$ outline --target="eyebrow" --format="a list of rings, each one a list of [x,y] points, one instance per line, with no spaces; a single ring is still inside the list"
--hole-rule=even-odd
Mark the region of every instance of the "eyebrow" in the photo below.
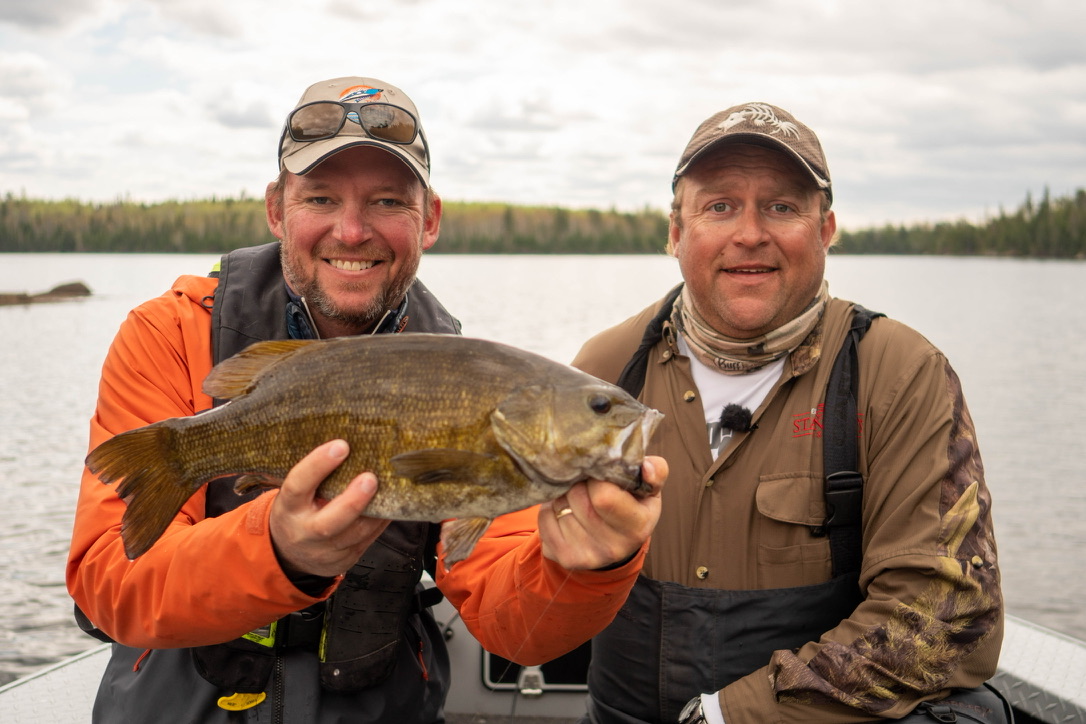
[[[330,182],[318,179],[307,179],[302,175],[298,188],[310,193],[324,191],[334,188]],[[406,193],[410,192],[410,183],[401,184],[389,182],[384,182],[372,188],[371,191],[377,193]]]
[[[770,191],[767,195],[771,197],[778,196],[784,196],[808,199],[813,198],[819,193],[819,189],[800,183],[785,183]],[[706,198],[722,195],[729,195],[731,188],[730,184],[715,184],[711,185],[703,185],[691,195],[692,200],[699,202]]]

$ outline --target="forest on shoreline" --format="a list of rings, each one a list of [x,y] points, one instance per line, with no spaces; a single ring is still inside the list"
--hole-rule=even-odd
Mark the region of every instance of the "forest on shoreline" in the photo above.
[[[0,201],[0,252],[220,253],[273,240],[266,226],[263,200],[245,197],[186,201],[89,203],[72,200],[36,200],[8,193]],[[629,212],[445,201],[440,241],[429,253],[529,254],[619,254],[662,253],[667,240],[667,214],[653,209]],[[1003,211],[979,224],[964,221],[901,225],[841,232],[834,252],[847,254],[974,255],[1086,260],[1086,190],[1079,189],[1072,196],[1052,198],[1046,189],[1039,202],[1029,196],[1013,213]]]

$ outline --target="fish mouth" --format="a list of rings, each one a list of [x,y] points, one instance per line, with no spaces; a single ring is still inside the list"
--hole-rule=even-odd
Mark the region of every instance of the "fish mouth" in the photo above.
[[[640,439],[635,443],[643,460],[648,443],[659,424],[665,416],[655,409],[648,408],[641,418],[639,431]],[[630,492],[636,495],[650,495],[655,489],[643,480],[642,467],[639,460],[634,478],[634,486]]]
[[[600,478],[622,485],[633,494],[641,496],[651,494],[655,488],[644,481],[642,474],[642,464],[648,442],[665,415],[654,409],[648,407],[637,419],[633,421],[618,434],[609,452],[609,458],[612,462],[606,472],[601,473]]]

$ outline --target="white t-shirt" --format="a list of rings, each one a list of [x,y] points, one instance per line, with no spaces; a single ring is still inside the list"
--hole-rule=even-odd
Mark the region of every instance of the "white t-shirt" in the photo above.
[[[784,357],[749,373],[738,375],[729,375],[705,364],[691,354],[689,346],[681,333],[678,339],[678,346],[681,352],[690,358],[693,377],[701,396],[709,441],[715,459],[731,439],[734,431],[721,427],[720,420],[724,407],[729,404],[736,404],[752,412],[756,410],[780,377],[785,363]]]

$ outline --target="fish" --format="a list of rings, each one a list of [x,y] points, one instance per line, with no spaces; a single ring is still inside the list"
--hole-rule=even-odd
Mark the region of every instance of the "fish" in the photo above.
[[[317,495],[330,501],[359,473],[372,470],[380,484],[364,514],[394,520],[441,522],[447,562],[465,559],[494,517],[559,497],[580,480],[605,479],[643,497],[653,491],[639,474],[646,447],[663,415],[637,401],[624,390],[577,369],[514,346],[467,336],[406,333],[380,336],[258,342],[215,366],[203,382],[204,393],[226,402],[196,415],[171,418],[118,434],[95,447],[86,458],[86,467],[127,502],[120,533],[128,559],[137,559],[159,539],[189,497],[211,481],[235,475],[237,493],[280,486],[289,470],[318,445],[338,437],[350,443],[349,457],[319,485]]]

